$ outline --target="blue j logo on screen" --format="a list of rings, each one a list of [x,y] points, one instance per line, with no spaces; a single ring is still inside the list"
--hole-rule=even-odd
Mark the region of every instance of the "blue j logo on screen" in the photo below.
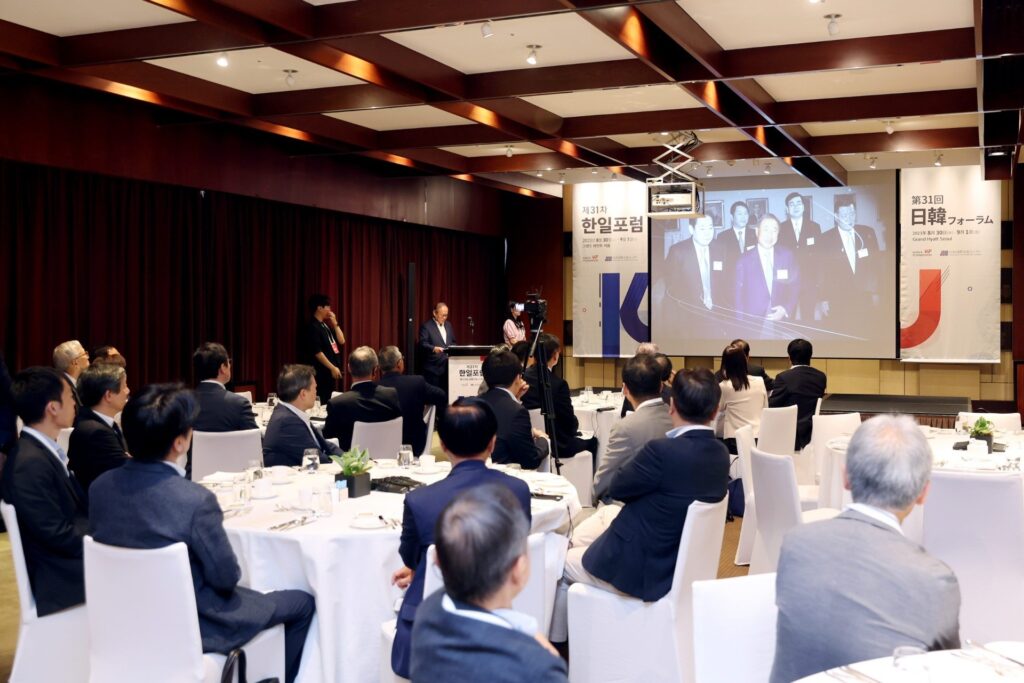
[[[650,337],[649,326],[640,319],[639,308],[649,285],[649,273],[635,273],[624,298],[620,298],[621,275],[617,273],[603,273],[601,277],[602,323],[602,356],[619,356],[621,349],[621,337],[620,330],[624,330],[636,342],[648,341]]]

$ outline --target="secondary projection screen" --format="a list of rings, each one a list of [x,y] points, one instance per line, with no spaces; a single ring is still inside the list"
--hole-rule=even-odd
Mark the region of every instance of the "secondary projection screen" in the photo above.
[[[707,189],[703,219],[651,220],[651,338],[669,355],[717,356],[734,337],[750,341],[754,356],[786,356],[787,342],[800,336],[813,342],[816,356],[846,358],[895,358],[897,353],[897,268],[896,171],[850,173],[848,188],[784,187],[787,178],[765,178],[769,188],[752,188],[753,178],[728,178]]]

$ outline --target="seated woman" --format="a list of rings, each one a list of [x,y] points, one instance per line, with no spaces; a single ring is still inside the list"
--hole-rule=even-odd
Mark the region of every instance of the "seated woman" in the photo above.
[[[725,378],[720,382],[721,396],[716,424],[716,433],[721,436],[732,454],[737,454],[735,435],[737,430],[747,425],[751,425],[755,437],[758,435],[762,410],[767,407],[767,394],[762,377],[748,375],[747,361],[744,349],[739,344],[730,344],[722,353],[722,374]]]

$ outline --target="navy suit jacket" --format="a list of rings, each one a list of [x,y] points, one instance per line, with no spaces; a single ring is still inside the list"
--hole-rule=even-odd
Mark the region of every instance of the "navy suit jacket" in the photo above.
[[[797,242],[792,220],[788,218],[780,224],[780,228],[778,240],[778,245],[794,251],[802,249],[814,249],[820,245],[822,235],[821,226],[816,222],[805,218],[802,224],[799,242]]]
[[[436,323],[432,318],[421,324],[418,336],[418,345],[422,358],[423,374],[440,377],[446,370],[448,357],[447,353],[435,354],[433,350],[435,346],[445,349],[456,344],[453,329],[450,321],[446,320],[444,324],[447,341],[443,340]]]
[[[772,292],[769,294],[757,247],[750,250],[739,260],[736,272],[736,285],[735,308],[741,312],[763,318],[771,307],[782,305],[791,319],[795,317],[800,278],[799,268],[793,252],[777,245],[774,247],[773,264],[774,268]],[[783,273],[786,278],[779,278]]]
[[[89,512],[91,533],[96,541],[113,546],[142,549],[155,549],[182,542],[187,546],[204,651],[225,653],[246,643],[269,624],[274,614],[274,603],[260,593],[237,586],[242,574],[223,527],[223,516],[214,494],[198,484],[188,481],[166,463],[133,460],[124,466],[106,473],[94,482]]]
[[[123,465],[129,458],[123,436],[119,437],[113,427],[108,426],[99,415],[89,408],[81,408],[75,422],[75,426],[70,436],[68,452],[69,467],[74,473],[80,485],[87,492],[95,479],[104,472]]]
[[[769,407],[787,407],[795,404],[798,409],[795,449],[800,450],[811,441],[813,422],[813,415],[819,398],[823,398],[827,384],[827,377],[822,371],[810,366],[798,366],[782,372],[777,376],[769,397]]]
[[[194,426],[195,431],[212,432],[223,432],[256,429],[257,426],[251,403],[243,396],[229,391],[218,383],[205,381],[199,383],[194,391],[200,410]]]
[[[278,404],[272,414],[262,441],[265,467],[301,465],[304,450],[308,448],[318,448],[321,452],[321,463],[330,462],[328,455],[341,455],[341,449],[326,441],[316,426],[312,426],[315,438],[303,420],[282,404]]]
[[[495,387],[490,389],[480,397],[492,407],[498,422],[497,440],[492,456],[493,462],[501,464],[518,463],[525,469],[536,469],[546,455],[534,442],[530,417],[527,408],[513,398],[509,392],[504,389]]]
[[[392,652],[392,666],[394,671],[404,677],[408,677],[412,630],[418,607],[422,601],[426,571],[426,552],[428,547],[434,543],[434,531],[436,522],[446,505],[464,490],[486,484],[500,484],[509,488],[517,497],[528,519],[532,519],[529,487],[524,481],[486,467],[485,463],[480,461],[464,461],[456,466],[446,478],[429,486],[413,490],[406,495],[404,503],[403,525],[399,552],[405,565],[415,570],[414,578],[406,592],[399,614],[397,629]]]
[[[88,528],[87,510],[81,489],[52,453],[32,435],[23,433],[4,467],[2,498],[15,507],[21,534],[27,569],[39,617],[85,602],[82,540]]]
[[[614,585],[618,590],[646,601],[656,601],[668,593],[671,587],[683,527],[689,505],[694,501],[718,502],[726,495],[730,460],[727,448],[710,429],[690,430],[675,438],[656,439],[649,442],[632,461],[623,466],[611,483],[609,497],[625,502],[625,506],[609,527],[584,553],[583,566],[593,575]]]
[[[379,386],[376,382],[366,381],[354,385],[351,389],[332,398],[327,405],[327,417],[323,434],[328,438],[338,438],[342,450],[348,450],[351,446],[354,424],[358,422],[374,423],[387,421],[403,416],[397,391],[390,387]],[[373,454],[373,457],[392,457],[396,454]]]
[[[695,243],[692,238],[673,245],[669,252],[666,262],[668,270],[668,291],[671,296],[694,305],[703,306],[703,287]],[[708,248],[709,252],[709,282],[711,287],[712,305],[730,307],[732,303],[732,281],[726,274],[730,272],[735,260],[730,261],[725,244],[730,238],[738,254],[738,245],[734,235],[730,235],[725,239],[712,241]]]
[[[440,418],[441,413],[447,406],[446,394],[438,387],[428,384],[422,376],[401,374],[397,372],[390,372],[384,374],[377,383],[381,386],[393,388],[397,391],[403,419],[403,443],[412,445],[415,454],[421,454],[428,445],[426,441],[427,428],[423,420],[426,405],[436,406],[435,421]]]

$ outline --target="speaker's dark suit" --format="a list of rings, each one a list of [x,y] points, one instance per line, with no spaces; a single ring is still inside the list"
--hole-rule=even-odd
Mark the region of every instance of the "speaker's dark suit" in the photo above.
[[[532,436],[532,429],[528,410],[506,390],[501,388],[492,388],[480,397],[491,406],[497,419],[498,427],[496,443],[492,456],[493,462],[501,464],[518,463],[525,469],[536,469],[546,455],[535,443]]]
[[[799,240],[797,239],[792,220],[788,219],[780,223],[780,230],[777,244],[793,251],[804,249],[813,250],[820,245],[822,234],[820,225],[816,222],[805,219],[802,223]]]
[[[596,455],[596,441],[592,439],[584,440],[577,436],[579,424],[573,409],[568,383],[553,373],[549,373],[555,414],[555,426],[559,455],[561,457],[571,457],[584,450],[589,450]],[[541,408],[541,390],[537,367],[533,365],[524,372],[524,379],[531,386],[522,398],[522,405],[529,410]]]
[[[615,586],[618,590],[646,601],[657,601],[670,590],[688,505],[695,501],[716,502],[725,497],[729,478],[729,456],[726,446],[716,438],[712,429],[699,429],[686,432],[675,438],[656,439],[649,442],[633,460],[623,466],[611,483],[609,494],[613,499],[623,501],[625,506],[609,527],[583,554],[583,566],[589,573]]]
[[[447,340],[442,339],[441,334],[435,321],[431,319],[421,324],[418,336],[418,347],[421,355],[422,373],[429,383],[440,388],[447,393],[447,383],[448,357],[447,353],[435,354],[433,348],[438,347],[445,349],[456,344],[451,323],[446,320],[444,327]]]
[[[75,426],[70,436],[68,451],[69,467],[74,473],[80,485],[87,492],[95,479],[104,472],[121,466],[129,459],[126,445],[117,425],[108,426],[99,415],[89,408],[81,408],[75,422]]]
[[[327,441],[316,426],[312,425],[313,434],[310,434],[310,429],[303,420],[284,405],[280,403],[273,412],[262,441],[264,460],[264,466],[269,467],[278,465],[291,466],[301,465],[304,449],[315,448],[320,450],[322,463],[330,462],[328,455],[341,455],[341,450],[332,443]]]
[[[403,443],[412,445],[415,454],[420,454],[431,444],[426,444],[426,436],[427,428],[423,420],[425,408],[429,405],[435,406],[435,422],[440,417],[447,404],[446,394],[435,386],[428,384],[422,376],[414,375],[404,375],[397,372],[384,373],[379,382],[379,386],[394,388],[397,392],[403,420]]]
[[[795,449],[800,450],[811,441],[813,423],[812,418],[819,398],[823,398],[828,380],[824,372],[810,366],[797,366],[782,372],[777,376],[768,400],[769,407],[784,407],[796,405],[798,409]]]
[[[16,509],[27,569],[39,616],[44,616],[84,602],[83,539],[88,527],[87,511],[80,486],[65,470],[55,455],[33,436],[23,432],[4,468],[2,498]]]
[[[423,599],[425,576],[428,569],[426,565],[426,553],[428,546],[434,543],[434,531],[436,523],[446,505],[460,493],[470,488],[486,484],[498,484],[506,486],[516,495],[528,519],[531,519],[531,499],[528,485],[523,481],[486,467],[485,463],[480,461],[464,461],[456,466],[446,478],[434,484],[411,491],[405,498],[401,541],[399,552],[405,566],[415,570],[414,578],[405,594],[399,614],[398,623],[392,653],[392,666],[394,671],[405,678],[409,676],[409,653],[412,628],[418,606]]]
[[[402,411],[397,390],[393,388],[379,385],[371,380],[354,384],[350,390],[332,398],[327,406],[327,416],[324,432],[325,438],[337,438],[343,450],[351,448],[353,430],[355,422],[365,422],[370,423],[383,422],[402,417]]]
[[[752,227],[747,227],[743,232],[743,243],[741,244],[734,230],[730,228],[719,232],[716,236],[714,242],[721,245],[722,252],[728,264],[728,268],[734,268],[740,257],[749,250],[755,247],[757,243],[756,230]]]
[[[91,533],[97,542],[120,547],[144,549],[160,548],[180,542],[187,545],[204,652],[226,653],[246,643],[262,630],[276,624],[285,623],[287,668],[293,677],[314,609],[312,597],[300,591],[280,591],[264,594],[238,586],[241,570],[223,527],[223,516],[214,494],[201,486],[187,480],[165,462],[134,461],[106,474],[95,482],[89,512]]]

